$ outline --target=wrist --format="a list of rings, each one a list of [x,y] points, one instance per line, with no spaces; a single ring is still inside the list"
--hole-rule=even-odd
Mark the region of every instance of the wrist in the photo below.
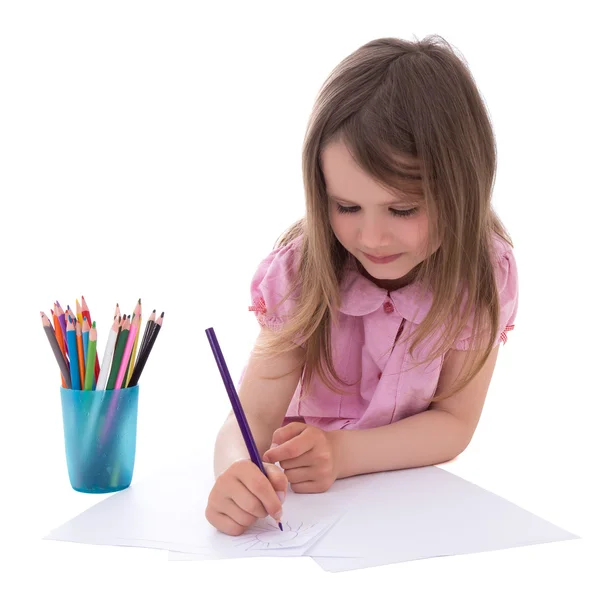
[[[333,430],[325,432],[327,438],[331,448],[333,467],[333,472],[335,480],[345,478],[346,476],[346,466],[344,460],[344,454],[343,449],[344,439],[348,432],[341,430]]]

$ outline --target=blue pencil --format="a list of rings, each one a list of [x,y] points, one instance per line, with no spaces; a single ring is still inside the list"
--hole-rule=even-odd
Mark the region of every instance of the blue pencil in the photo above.
[[[87,353],[89,341],[89,330],[85,331],[83,331],[83,326],[82,329],[82,338],[84,354],[84,365],[87,365]],[[83,317],[84,323],[87,323],[87,317],[85,316]]]
[[[67,343],[69,352],[70,362],[69,362],[72,386],[72,389],[77,390],[81,390],[81,384],[77,356],[78,358],[76,335],[74,324],[72,319],[69,315],[68,322],[66,329],[67,337]]]
[[[267,474],[260,456],[240,401],[215,334],[213,328],[209,328],[205,330],[212,350],[224,383],[234,412],[240,428],[247,448],[252,461],[268,479]],[[281,522],[278,522],[279,530],[284,531]]]

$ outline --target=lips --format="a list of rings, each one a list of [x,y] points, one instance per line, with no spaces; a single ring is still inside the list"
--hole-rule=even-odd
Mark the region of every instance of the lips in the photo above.
[[[363,253],[370,261],[379,264],[392,262],[398,258],[402,255],[402,253],[398,254],[383,256],[374,256],[364,253]]]

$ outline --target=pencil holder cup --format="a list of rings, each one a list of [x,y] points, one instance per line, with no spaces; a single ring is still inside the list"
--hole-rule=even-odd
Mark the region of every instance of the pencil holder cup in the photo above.
[[[114,390],[84,391],[61,388],[62,412],[67,466],[71,486],[77,491],[87,493],[109,493],[127,488],[131,484],[135,458],[139,386]]]

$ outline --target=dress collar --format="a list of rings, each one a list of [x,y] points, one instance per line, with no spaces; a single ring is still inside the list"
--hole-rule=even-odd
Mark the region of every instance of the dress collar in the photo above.
[[[408,321],[419,324],[425,318],[432,304],[433,297],[431,291],[425,289],[421,282],[413,282],[397,290],[389,291],[379,287],[360,272],[355,257],[349,255],[344,266],[340,287],[340,312],[352,316],[363,316],[374,312],[379,309],[384,302],[389,299],[398,313]],[[423,297],[419,297],[423,291]]]

